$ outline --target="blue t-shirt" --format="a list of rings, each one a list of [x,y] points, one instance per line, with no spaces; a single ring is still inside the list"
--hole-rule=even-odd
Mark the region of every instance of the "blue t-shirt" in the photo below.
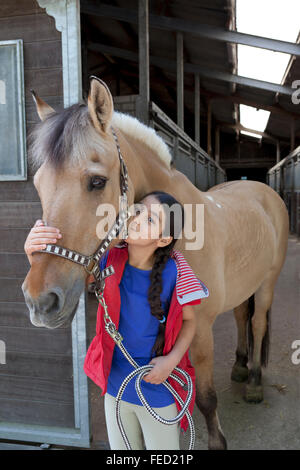
[[[118,330],[123,337],[123,344],[139,366],[148,364],[154,356],[150,354],[156,339],[159,328],[159,320],[152,315],[147,293],[150,285],[150,276],[151,270],[142,270],[130,265],[127,259],[120,284],[120,297],[121,301],[119,325]],[[114,350],[110,374],[108,378],[107,391],[111,396],[116,396],[121,384],[127,375],[135,368],[130,364],[116,344]],[[151,407],[166,407],[175,401],[173,396],[163,384],[151,384],[142,380],[141,387],[143,394]],[[175,260],[170,257],[165,266],[162,275],[162,282],[161,303],[164,311],[168,313],[173,292],[176,284],[177,269]],[[135,378],[133,378],[126,387],[122,400],[142,406],[135,389]],[[101,269],[105,268],[106,258],[100,264]]]

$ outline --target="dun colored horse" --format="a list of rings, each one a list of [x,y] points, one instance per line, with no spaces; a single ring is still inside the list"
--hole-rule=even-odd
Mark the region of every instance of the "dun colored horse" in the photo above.
[[[168,147],[154,131],[131,116],[114,111],[111,93],[103,81],[93,78],[90,84],[88,103],[75,105],[57,113],[36,95],[37,112],[42,120],[36,128],[32,144],[32,163],[37,169],[33,180],[42,202],[43,218],[49,225],[58,227],[63,235],[62,245],[81,253],[92,254],[101,243],[95,231],[99,218],[95,216],[99,204],[111,203],[118,214],[120,169],[118,154],[110,125],[115,129],[129,175],[128,206],[138,201],[149,191],[162,189],[170,193],[183,204],[204,204],[204,246],[196,251],[186,249],[184,236],[175,247],[181,251],[196,274],[209,288],[211,295],[196,307],[197,331],[191,346],[191,359],[196,371],[196,403],[206,420],[209,438],[208,445],[210,449],[225,449],[227,444],[217,416],[217,398],[213,381],[213,325],[217,316],[233,308],[237,325],[238,337],[235,362],[231,375],[232,381],[247,381],[245,399],[250,402],[260,402],[263,398],[261,379],[261,367],[267,365],[270,314],[275,284],[285,259],[289,226],[287,210],[281,198],[267,184],[245,180],[222,183],[205,192],[196,188],[185,175],[173,167]],[[22,286],[33,324],[54,328],[73,319],[80,295],[84,289],[88,274],[78,265],[60,257],[36,252],[29,272]],[[116,238],[110,248],[121,241]]]

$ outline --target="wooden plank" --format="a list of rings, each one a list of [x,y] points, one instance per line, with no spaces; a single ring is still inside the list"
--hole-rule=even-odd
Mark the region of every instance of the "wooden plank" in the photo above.
[[[149,53],[149,9],[148,0],[140,0],[138,3],[138,37],[139,59],[139,85],[138,112],[138,118],[147,125],[149,120],[149,112],[148,110],[150,98],[150,84]]]
[[[31,327],[33,326],[30,321],[28,308],[24,301],[19,303],[15,302],[0,302],[0,340],[1,338],[1,329],[3,326],[10,327]]]
[[[220,128],[218,125],[215,130],[215,159],[217,163],[220,163]]]
[[[37,1],[33,0],[19,0],[15,1],[6,2],[4,1],[0,3],[0,17],[8,17],[20,15],[24,16],[30,14],[43,13],[44,11],[38,5]]]
[[[0,300],[4,302],[24,302],[24,298],[21,286],[24,280],[23,278],[21,279],[2,279],[4,278],[0,279]]]
[[[73,384],[73,380],[65,381],[61,381],[47,380],[36,378],[20,376],[19,377],[13,376],[6,376],[2,375],[0,382],[0,399],[6,399],[21,400],[26,397],[30,397],[31,401],[40,401],[52,403],[52,406],[56,406],[57,402],[68,404],[74,404]]]
[[[51,69],[33,69],[25,70],[24,74],[25,78],[25,100],[33,99],[30,90],[33,89],[37,92],[39,96],[53,96],[55,97],[63,95],[63,89],[62,68],[55,68]]]
[[[0,228],[31,228],[34,224],[36,220],[42,218],[42,211],[41,204],[37,202],[8,202],[0,204]]]
[[[0,277],[18,278],[23,277],[25,278],[27,274],[30,269],[30,264],[27,257],[25,253],[24,254],[8,253],[0,253]]]
[[[57,381],[63,381],[71,379],[73,374],[72,363],[72,357],[70,356],[48,354],[39,356],[30,352],[23,353],[19,351],[8,351],[6,354],[6,364],[1,364],[0,369],[0,381],[2,376],[7,376],[7,375],[32,377],[33,378],[38,377],[42,379]]]
[[[0,247],[0,252],[24,253],[24,244],[30,229],[28,228],[0,228],[0,238],[1,242]]]
[[[0,40],[23,39],[24,42],[38,42],[46,40],[61,40],[61,33],[55,29],[55,20],[51,17],[44,13],[40,14],[36,14],[23,16],[24,15],[12,17],[0,18]]]
[[[5,202],[39,202],[40,200],[37,192],[35,188],[31,177],[29,177],[27,181],[13,181],[15,182],[7,181],[0,181],[0,203]]]
[[[194,74],[194,105],[195,125],[195,141],[200,147],[200,118],[201,114],[200,103],[200,79],[199,74]]]
[[[211,100],[208,101],[207,120],[207,152],[210,157],[211,157],[212,152],[211,133],[212,117],[211,104]]]
[[[3,326],[1,328],[1,340],[5,342],[6,348],[6,352],[15,351],[26,353],[32,353],[41,358],[42,355],[52,354],[63,355],[72,355],[72,345],[71,330],[66,328],[59,328],[54,330],[50,330],[45,328],[38,328],[33,326],[31,328],[15,327],[12,328]]]
[[[18,400],[0,399],[0,421],[13,422],[35,425],[60,426],[61,427],[74,427],[74,405],[66,404],[57,403],[54,407],[52,403],[36,402],[32,402],[30,399],[26,400]]]
[[[177,94],[177,125],[184,130],[184,68],[183,45],[183,37],[182,33],[176,32],[176,72]]]
[[[53,41],[33,42],[24,44],[24,69],[36,69],[47,68],[62,67],[62,58],[61,41],[57,39]]]
[[[35,123],[40,122],[32,96],[30,95],[28,98],[25,102],[26,122],[29,123]],[[41,96],[41,98],[55,110],[57,111],[63,109],[63,97],[62,95],[58,96],[54,96],[42,95],[41,94],[39,89],[34,90]]]

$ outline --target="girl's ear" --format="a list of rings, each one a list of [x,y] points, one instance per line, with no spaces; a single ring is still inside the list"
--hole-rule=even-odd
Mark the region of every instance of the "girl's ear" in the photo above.
[[[168,237],[159,238],[161,239],[158,241],[158,246],[163,248],[164,247],[168,245],[172,242],[173,238],[172,236],[170,236]]]

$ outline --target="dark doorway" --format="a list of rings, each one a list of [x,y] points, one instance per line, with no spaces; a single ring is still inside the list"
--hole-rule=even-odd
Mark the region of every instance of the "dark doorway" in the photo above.
[[[247,168],[244,167],[240,168],[230,168],[226,169],[227,179],[228,181],[242,179],[246,179],[259,181],[265,183],[266,183],[266,176],[268,169],[269,168]]]

